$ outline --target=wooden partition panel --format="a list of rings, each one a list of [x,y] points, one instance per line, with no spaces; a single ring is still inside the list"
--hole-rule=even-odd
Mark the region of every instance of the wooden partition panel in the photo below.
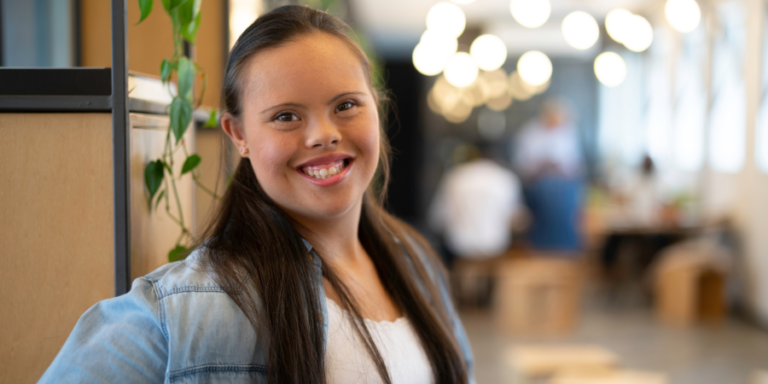
[[[134,24],[141,18],[137,0],[128,0],[128,49],[129,70],[156,76],[160,76],[160,64],[164,57],[169,59],[173,53],[173,48],[171,22],[160,1],[155,1],[151,15],[139,25]],[[201,7],[202,16],[197,39],[195,56],[198,63],[205,69],[207,78],[207,91],[203,101],[204,106],[219,108],[219,96],[228,49],[225,45],[224,9],[226,0],[203,0]],[[81,28],[82,60],[83,66],[104,67],[111,67],[110,52],[111,47],[109,18],[111,5],[105,0],[81,0]],[[202,86],[199,81],[196,87]]]
[[[131,233],[131,280],[143,276],[168,262],[168,252],[174,248],[182,228],[172,220],[166,211],[164,199],[157,208],[154,203],[150,212],[144,178],[144,169],[149,162],[159,159],[163,152],[169,121],[167,116],[130,113],[131,128],[130,179]],[[181,180],[176,180],[176,191],[180,198],[183,218],[188,229],[194,232],[196,219],[195,214],[195,186],[190,175],[184,175]],[[195,153],[195,138],[194,129],[190,127],[185,134],[184,139],[189,153]],[[175,152],[173,168],[177,177],[186,158],[183,150]],[[175,218],[181,218],[175,199],[170,199],[168,208]],[[173,189],[168,190],[173,196]]]
[[[0,316],[3,325],[0,329],[0,383],[32,383],[38,380],[58,352],[81,315],[96,302],[114,296],[112,146],[112,122],[110,114],[97,113],[27,114],[0,113],[0,176],[3,185],[0,190]]]

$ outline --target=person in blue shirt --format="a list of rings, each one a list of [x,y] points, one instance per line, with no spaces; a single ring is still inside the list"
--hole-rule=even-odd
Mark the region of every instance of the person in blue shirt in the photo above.
[[[184,261],[172,263],[134,281],[129,294],[99,302],[83,315],[40,383],[197,383],[201,382],[254,383],[407,382],[474,383],[472,351],[448,293],[444,270],[434,252],[417,232],[382,209],[383,190],[373,189],[388,182],[389,148],[379,120],[379,108],[384,101],[373,85],[370,65],[360,46],[351,39],[349,26],[329,14],[299,6],[285,6],[260,16],[240,37],[229,55],[222,93],[224,108],[220,124],[243,157],[201,244]],[[331,322],[330,329],[346,329],[350,334],[329,333],[329,309],[340,310],[350,327],[344,328]],[[344,371],[345,361],[331,361],[330,356],[352,356],[352,371]],[[339,344],[335,338],[351,336],[351,343]],[[352,350],[334,351],[341,344]],[[402,325],[401,331],[386,333]]]

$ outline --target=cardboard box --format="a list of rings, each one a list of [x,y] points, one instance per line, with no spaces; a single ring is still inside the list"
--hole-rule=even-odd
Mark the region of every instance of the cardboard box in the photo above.
[[[726,309],[724,297],[725,281],[725,274],[721,268],[705,261],[706,259],[691,257],[676,257],[675,259],[664,263],[658,268],[655,278],[655,303],[657,318],[664,323],[677,326],[689,326],[698,322],[715,323],[721,322],[725,315]]]
[[[516,334],[544,336],[563,334],[573,329],[579,312],[581,289],[581,269],[578,263],[570,260],[540,257],[508,261],[500,263],[497,275],[497,289],[495,293],[494,314],[497,325],[500,330]]]

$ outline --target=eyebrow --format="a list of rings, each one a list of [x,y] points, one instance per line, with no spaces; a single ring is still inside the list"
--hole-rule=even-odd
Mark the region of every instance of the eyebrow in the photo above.
[[[268,111],[282,107],[296,107],[305,108],[305,105],[299,103],[287,102],[288,103],[283,103],[272,106],[260,112],[263,113],[268,112]],[[363,92],[343,92],[331,98],[326,104],[331,104],[336,100],[345,96],[354,95],[363,95]]]

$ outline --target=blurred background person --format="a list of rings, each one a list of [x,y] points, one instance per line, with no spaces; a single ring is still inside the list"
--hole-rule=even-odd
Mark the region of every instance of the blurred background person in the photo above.
[[[576,127],[571,118],[571,113],[564,102],[553,99],[549,99],[542,104],[539,115],[524,125],[516,138],[514,160],[515,167],[523,177],[525,202],[530,211],[532,220],[527,239],[532,247],[543,250],[558,251],[578,251],[581,246],[579,225],[582,188],[583,164],[580,145]]]
[[[475,146],[465,144],[457,146],[454,152],[455,166],[447,171],[443,176],[429,210],[428,217],[430,228],[436,233],[440,234],[443,256],[447,266],[453,270],[454,284],[459,301],[470,301],[476,304],[487,304],[492,286],[492,261],[501,256],[508,250],[512,240],[512,225],[522,216],[520,182],[515,174],[509,169],[500,165]]]

